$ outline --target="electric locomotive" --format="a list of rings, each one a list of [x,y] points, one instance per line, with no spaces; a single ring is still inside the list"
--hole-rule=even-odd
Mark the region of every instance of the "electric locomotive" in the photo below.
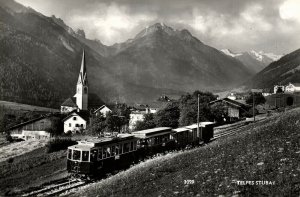
[[[120,134],[116,137],[94,139],[86,141],[79,141],[77,145],[75,145],[68,147],[68,153],[67,168],[68,172],[72,174],[83,178],[92,177],[95,175],[99,175],[100,176],[108,172],[121,167],[126,167],[130,165],[134,159],[134,154],[137,149],[137,144],[138,138],[137,138],[130,134]]]

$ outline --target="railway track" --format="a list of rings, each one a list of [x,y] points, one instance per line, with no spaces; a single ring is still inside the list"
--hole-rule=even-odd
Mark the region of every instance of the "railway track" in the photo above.
[[[75,179],[73,180],[68,180],[58,184],[55,184],[47,185],[42,188],[38,190],[33,191],[22,195],[23,197],[40,196],[56,196],[67,191],[71,190],[71,189],[86,185],[87,183],[84,181],[83,181]]]
[[[250,124],[254,124],[252,123],[246,123],[242,125],[236,125],[232,127],[220,129],[215,135],[214,133],[214,138],[211,140],[215,140],[219,138],[235,134],[237,133]],[[262,120],[264,119],[262,119],[260,120],[255,121],[258,122]]]

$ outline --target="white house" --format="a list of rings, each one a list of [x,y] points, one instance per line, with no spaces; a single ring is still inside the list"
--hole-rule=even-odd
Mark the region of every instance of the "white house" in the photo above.
[[[72,113],[67,116],[67,117],[63,119],[64,125],[64,132],[66,133],[70,133],[68,132],[74,133],[81,132],[86,129],[87,123],[87,119],[82,117],[84,117],[84,116],[77,112],[72,112]]]
[[[290,83],[285,87],[285,91],[290,93],[299,92],[300,92],[300,83]]]
[[[95,110],[94,113],[97,117],[98,116],[101,114],[104,116],[102,117],[106,117],[107,113],[111,113],[113,111],[106,106],[107,105],[102,105],[102,106]]]

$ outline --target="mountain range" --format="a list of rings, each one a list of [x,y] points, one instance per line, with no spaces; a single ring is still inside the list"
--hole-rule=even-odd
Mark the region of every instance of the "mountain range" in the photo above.
[[[163,95],[178,95],[198,89],[214,91],[228,89],[238,86],[255,74],[254,69],[247,68],[241,61],[231,57],[216,49],[205,44],[195,37],[187,29],[177,30],[161,23],[157,23],[143,29],[135,37],[124,42],[108,46],[103,45],[100,41],[87,39],[82,30],[76,32],[69,27],[60,19],[54,16],[47,17],[30,8],[25,7],[11,0],[0,0],[0,47],[0,99],[46,106],[58,107],[64,99],[74,95],[77,77],[79,72],[82,49],[86,51],[87,70],[91,93],[107,102],[147,102],[152,101]]]
[[[245,83],[248,87],[261,88],[271,88],[275,85],[281,84],[286,86],[289,82],[294,83],[299,83],[300,81],[300,49],[297,50],[284,56],[278,60],[273,62],[268,66],[256,75],[250,80]]]
[[[236,59],[237,59],[243,63],[246,67],[252,71],[252,72],[257,73],[262,70],[266,67],[271,63],[275,61],[276,61],[282,57],[282,55],[278,55],[271,53],[264,53],[263,51],[257,52],[253,50],[246,52],[237,53],[233,52],[229,49],[222,49],[221,51],[225,54]]]

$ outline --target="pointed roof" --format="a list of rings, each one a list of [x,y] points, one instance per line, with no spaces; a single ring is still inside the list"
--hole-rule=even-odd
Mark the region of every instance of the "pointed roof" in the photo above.
[[[79,107],[76,105],[76,102],[74,97],[70,98],[69,98],[64,101],[61,106],[75,107]]]
[[[79,75],[77,84],[81,84],[86,85],[88,84],[87,75],[86,64],[85,55],[85,51],[83,50],[82,60],[81,63],[81,67]]]

